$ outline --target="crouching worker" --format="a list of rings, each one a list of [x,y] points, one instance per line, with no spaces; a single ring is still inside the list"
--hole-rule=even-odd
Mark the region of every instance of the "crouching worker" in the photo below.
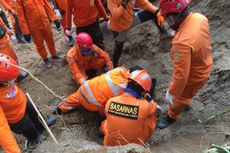
[[[8,56],[3,54],[0,54],[0,106],[2,109],[9,124],[12,131],[18,134],[22,134],[28,139],[30,144],[38,143],[46,137],[41,134],[44,130],[43,124],[40,121],[37,113],[30,102],[26,97],[22,90],[20,89],[14,81],[18,76],[19,74],[19,69],[8,64],[6,64],[7,62],[11,64],[17,65],[15,60]],[[49,125],[53,124],[57,120],[56,119],[53,115],[51,118],[47,119],[47,124]]]
[[[107,53],[94,44],[92,39],[89,34],[83,32],[79,34],[78,34],[76,38],[76,46],[70,49],[67,55],[67,60],[71,71],[73,75],[73,79],[79,84],[83,84],[89,77],[89,79],[96,76],[97,74],[97,70],[101,69],[102,68],[106,65],[107,70],[109,70],[113,69],[113,65]]]
[[[104,140],[104,145],[109,146],[121,145],[125,145],[129,143],[134,143],[144,145],[144,143],[151,135],[154,131],[156,126],[156,122],[157,116],[156,118],[157,107],[161,110],[159,106],[148,96],[148,102],[144,97],[151,91],[152,80],[146,70],[137,70],[131,73],[129,77],[129,81],[127,87],[121,95],[113,98],[109,99],[105,106],[105,110],[106,120],[101,123],[101,133],[105,135]]]

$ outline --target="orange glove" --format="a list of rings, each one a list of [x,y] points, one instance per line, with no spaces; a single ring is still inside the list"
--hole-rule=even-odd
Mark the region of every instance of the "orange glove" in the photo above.
[[[108,70],[108,71],[113,69],[113,65],[112,61],[108,61],[106,64],[106,66]]]
[[[87,80],[86,79],[82,77],[82,78],[79,79],[79,83],[80,85],[85,84],[83,83]]]
[[[161,14],[159,10],[156,15],[158,24],[160,27],[163,27],[164,22],[164,18]]]

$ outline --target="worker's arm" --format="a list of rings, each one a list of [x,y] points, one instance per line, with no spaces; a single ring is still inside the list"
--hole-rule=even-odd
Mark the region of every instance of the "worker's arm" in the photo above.
[[[72,21],[72,12],[73,14],[72,0],[66,0],[66,27],[67,29],[71,29]]]
[[[47,1],[49,0],[43,0],[45,5],[45,7],[44,7],[48,17],[50,21],[54,22],[54,21],[58,19],[53,10],[49,2]]]
[[[168,89],[169,94],[170,94],[173,96],[180,97],[182,94],[185,87],[187,83],[190,71],[191,62],[191,58],[192,50],[190,47],[180,44],[173,44],[171,51],[171,56],[173,60],[173,79]]]
[[[121,4],[117,4],[116,0],[107,0],[107,5],[112,17],[115,19],[119,18],[124,13],[125,9]]]
[[[146,10],[154,13],[159,9],[157,7],[152,4],[147,0],[136,0],[136,4],[134,4],[138,7],[143,8],[141,9]]]
[[[92,49],[98,56],[99,57],[103,59],[104,59],[104,60],[106,63],[107,69],[109,70],[113,69],[113,64],[108,54],[106,53],[108,52],[103,51],[103,50],[94,44],[92,47]]]
[[[6,153],[21,153],[21,152],[17,143],[10,129],[4,113],[1,107],[0,108],[0,146],[3,150]]]
[[[74,76],[76,82],[80,84],[83,84],[87,79],[81,72],[75,60],[76,50],[78,48],[74,47],[72,48],[71,48],[67,54],[67,61],[69,65],[70,70]]]
[[[9,6],[5,0],[0,0],[1,3],[3,7],[7,10],[12,11],[10,12],[15,13],[15,10],[10,6]]]
[[[17,2],[16,6],[17,4],[17,13],[20,26],[21,30],[23,35],[29,35],[30,33],[29,27],[28,26],[27,21],[25,17],[24,11],[22,10],[24,10],[23,7],[21,0],[17,0],[16,2]]]
[[[96,4],[97,7],[101,15],[104,19],[108,19],[109,18],[102,3],[101,0],[95,0]]]

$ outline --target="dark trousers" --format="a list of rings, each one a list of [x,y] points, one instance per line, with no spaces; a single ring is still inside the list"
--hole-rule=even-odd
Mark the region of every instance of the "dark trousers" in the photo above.
[[[30,102],[27,99],[26,110],[24,117],[18,122],[14,124],[10,124],[10,127],[12,131],[18,134],[22,134],[30,141],[32,141],[38,138],[39,134],[43,132],[44,131],[44,127],[40,120],[39,119],[38,115]]]
[[[98,19],[97,21],[87,26],[83,27],[77,27],[76,32],[78,34],[82,32],[85,32],[89,34],[93,40],[94,44],[95,44],[100,47],[100,48],[104,50],[103,35],[100,29],[99,23]]]
[[[128,29],[123,32],[121,32],[113,31],[113,36],[115,40],[114,50],[113,57],[113,64],[114,68],[118,66],[119,60],[120,57],[122,52],[123,46],[127,36],[127,33],[129,29]],[[158,25],[157,21],[156,14],[148,11],[141,11],[137,13],[137,14],[134,18],[134,22],[130,29],[140,24],[150,20],[153,20],[157,27],[159,32],[162,34],[166,33],[166,30]]]
[[[10,28],[10,26],[6,16],[5,12],[2,10],[0,14],[0,16],[7,27]]]

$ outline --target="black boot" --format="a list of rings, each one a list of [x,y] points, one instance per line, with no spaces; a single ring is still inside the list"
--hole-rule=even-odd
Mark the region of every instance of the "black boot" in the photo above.
[[[75,45],[75,41],[72,36],[68,36],[69,41],[68,44],[69,47],[73,47]]]
[[[47,68],[52,68],[52,64],[48,58],[44,60],[44,66]]]
[[[19,82],[24,79],[30,74],[25,71],[21,71],[16,81]]]
[[[168,115],[162,119],[158,125],[158,128],[163,129],[167,127],[172,124],[175,120],[175,119],[170,118]]]

